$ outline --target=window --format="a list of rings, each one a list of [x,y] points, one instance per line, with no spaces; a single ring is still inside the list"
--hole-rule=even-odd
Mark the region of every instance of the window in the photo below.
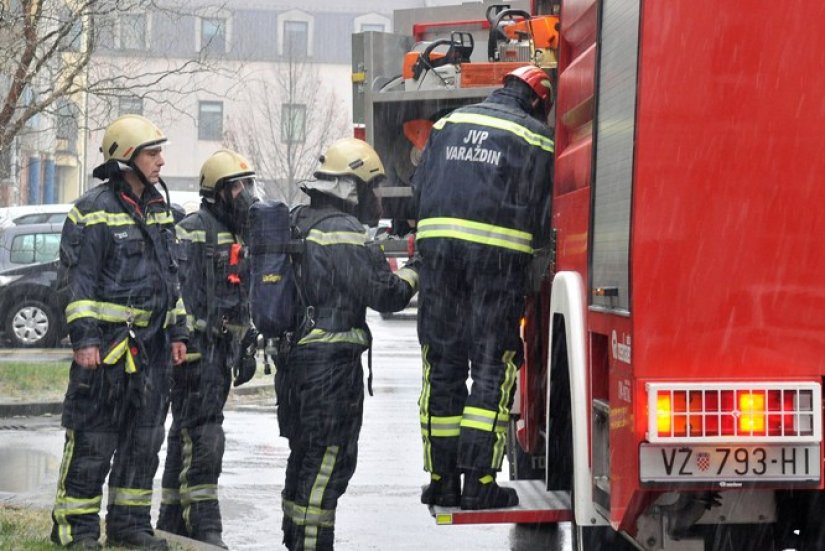
[[[223,137],[223,106],[222,102],[202,101],[199,104],[198,129],[198,140],[220,141]]]
[[[201,35],[201,51],[212,53],[226,53],[226,20],[221,18],[207,18],[205,17],[200,19],[201,23],[200,31]]]
[[[78,105],[63,98],[57,100],[57,109],[55,115],[56,146],[58,151],[73,153],[77,151],[77,142],[79,134],[79,125],[80,115]]]
[[[282,104],[281,125],[281,141],[284,143],[304,143],[306,135],[306,106],[302,104]]]
[[[119,97],[118,100],[118,115],[132,114],[143,115],[143,99],[135,96]]]
[[[119,48],[125,50],[145,50],[147,43],[146,39],[147,33],[147,23],[145,14],[121,14],[119,21]]]
[[[380,32],[384,32],[386,26],[382,23],[377,24],[365,23],[366,24],[361,24],[360,29],[361,32],[375,31]]]
[[[13,239],[9,259],[11,263],[18,264],[29,264],[37,262],[46,262],[58,259],[61,233],[50,233],[48,234],[26,234],[17,236]]]
[[[309,23],[305,21],[293,21],[289,20],[284,22],[283,55],[290,57],[306,57],[308,53],[308,45]]]

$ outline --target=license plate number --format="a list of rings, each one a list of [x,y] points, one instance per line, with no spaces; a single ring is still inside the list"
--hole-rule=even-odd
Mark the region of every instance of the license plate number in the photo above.
[[[640,476],[642,482],[658,482],[678,480],[699,482],[786,481],[818,481],[820,477],[820,453],[818,444],[792,445],[698,446],[694,445],[677,445],[667,446],[642,444],[640,448]]]

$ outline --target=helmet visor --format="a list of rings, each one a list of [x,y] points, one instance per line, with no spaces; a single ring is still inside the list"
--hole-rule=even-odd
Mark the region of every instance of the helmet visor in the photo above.
[[[252,175],[246,174],[248,175],[241,175],[230,178],[225,181],[226,186],[233,190],[236,189],[244,189],[255,198],[259,200],[263,198],[263,193],[261,187],[258,183],[254,174]]]

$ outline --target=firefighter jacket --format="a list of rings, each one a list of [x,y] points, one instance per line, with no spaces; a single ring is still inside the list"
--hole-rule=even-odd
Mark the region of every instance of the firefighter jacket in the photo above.
[[[392,273],[381,248],[366,244],[368,238],[363,226],[355,217],[332,208],[299,207],[293,214],[293,223],[305,237],[305,248],[300,263],[298,278],[305,297],[304,302],[312,308],[304,322],[298,345],[317,343],[347,343],[359,345],[365,349],[370,346],[371,339],[365,320],[367,306],[379,312],[393,312],[405,308],[417,289],[418,277],[415,269],[409,266]]]
[[[248,301],[249,291],[249,263],[244,259],[245,248],[240,238],[234,234],[203,205],[199,211],[189,215],[179,223],[177,230],[180,246],[181,261],[188,268],[180,276],[182,291],[187,310],[187,322],[190,329],[212,336],[230,334],[240,340],[249,328],[250,318]],[[213,281],[210,288],[210,269]],[[192,349],[193,353],[205,351]]]
[[[528,254],[545,245],[549,238],[551,180],[554,146],[549,128],[528,114],[517,98],[511,95],[509,90],[499,89],[481,103],[457,109],[435,123],[412,182],[418,209],[417,239],[440,238],[453,238]]]
[[[66,318],[73,347],[101,346],[116,327],[130,325],[145,332],[166,329],[172,341],[186,341],[188,336],[185,324],[185,311],[179,291],[177,268],[174,252],[176,245],[173,217],[160,193],[152,186],[147,186],[142,198],[136,198],[126,183],[118,176],[93,188],[78,199],[69,214],[63,228],[60,249],[60,286],[67,294]]]

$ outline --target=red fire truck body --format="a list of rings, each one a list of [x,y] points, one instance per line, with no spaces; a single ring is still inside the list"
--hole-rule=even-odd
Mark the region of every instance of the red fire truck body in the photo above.
[[[578,548],[619,549],[628,542],[606,537],[619,532],[642,549],[783,549],[796,531],[799,549],[825,549],[825,539],[811,519],[821,518],[823,479],[822,381],[825,374],[825,291],[819,281],[825,271],[825,217],[818,211],[825,202],[825,156],[819,151],[825,140],[825,41],[817,27],[825,18],[825,4],[817,0],[801,0],[790,6],[756,0],[725,2],[697,0],[561,0],[555,122],[556,150],[552,211],[556,256],[539,293],[529,300],[523,331],[526,359],[520,371],[512,454],[541,459],[547,496],[571,495],[572,510],[538,518],[551,521],[572,518]],[[505,510],[482,513],[435,511],[449,522],[508,522],[526,518]],[[558,8],[559,2],[533,1],[531,13],[538,16]],[[396,92],[394,113],[405,100]]]

